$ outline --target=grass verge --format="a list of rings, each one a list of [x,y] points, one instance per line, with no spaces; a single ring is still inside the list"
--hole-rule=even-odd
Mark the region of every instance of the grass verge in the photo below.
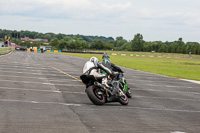
[[[117,65],[136,70],[139,70],[152,73],[163,75],[176,78],[180,78],[187,79],[196,80],[200,81],[200,60],[199,58],[195,58],[183,57],[178,54],[177,55],[173,54],[173,57],[175,58],[160,58],[140,57],[120,56],[112,56],[111,54],[110,58],[113,63]],[[86,54],[68,53],[62,53],[60,54],[75,56],[89,59],[89,58],[93,56],[97,57],[100,61],[102,61],[101,56],[102,58],[102,55],[92,54]]]
[[[0,55],[7,54],[9,52],[9,48],[5,47],[1,47],[0,50]]]

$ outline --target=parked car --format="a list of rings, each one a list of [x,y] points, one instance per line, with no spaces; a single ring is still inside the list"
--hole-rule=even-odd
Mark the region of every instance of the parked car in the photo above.
[[[24,47],[15,47],[15,50],[20,50],[25,51],[27,49]]]

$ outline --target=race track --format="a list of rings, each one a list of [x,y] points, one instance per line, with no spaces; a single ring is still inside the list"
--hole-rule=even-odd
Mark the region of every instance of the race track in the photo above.
[[[78,80],[82,72],[82,68],[87,59],[58,54],[25,52],[16,51],[4,56],[0,56],[0,133],[111,133],[171,133],[200,133],[200,84],[193,83],[163,76],[139,71],[126,68],[122,68],[125,72],[125,76],[134,96],[129,100],[128,106],[123,106],[119,103],[108,103],[102,106],[96,106],[92,104],[85,93],[85,86]]]

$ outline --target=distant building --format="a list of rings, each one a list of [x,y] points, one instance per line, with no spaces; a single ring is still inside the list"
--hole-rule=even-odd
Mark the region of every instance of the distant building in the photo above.
[[[28,37],[23,37],[25,38],[21,38],[21,40],[28,41],[30,41],[30,38]]]
[[[48,39],[35,39],[35,41],[48,42]]]
[[[48,39],[32,39],[28,37],[23,37],[25,38],[21,38],[21,40],[26,41],[39,42],[48,42]]]

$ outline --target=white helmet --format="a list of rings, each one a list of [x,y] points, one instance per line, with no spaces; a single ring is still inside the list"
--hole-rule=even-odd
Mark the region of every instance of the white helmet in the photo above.
[[[97,63],[99,62],[98,58],[94,57],[92,57],[91,56],[90,61],[93,62],[96,67],[97,67]]]

